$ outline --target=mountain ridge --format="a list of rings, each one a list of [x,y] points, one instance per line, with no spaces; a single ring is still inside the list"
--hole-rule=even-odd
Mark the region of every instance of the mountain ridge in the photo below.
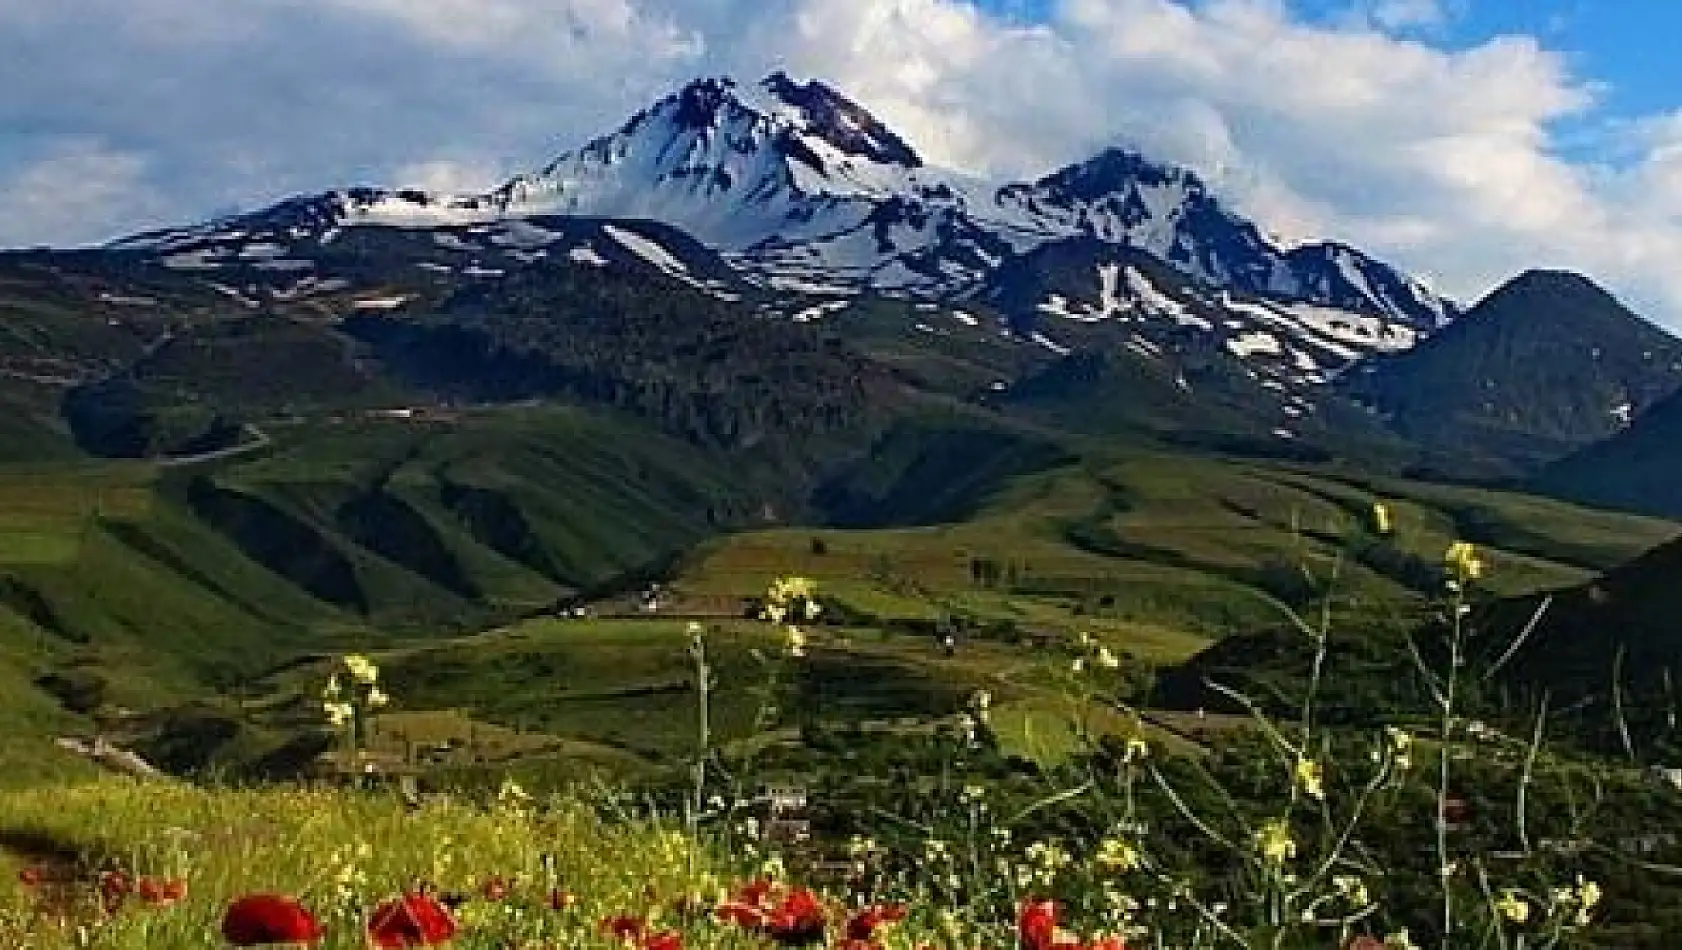
[[[1031,181],[993,186],[927,165],[911,145],[857,103],[816,79],[800,84],[780,71],[749,87],[726,77],[698,79],[632,115],[621,127],[483,194],[452,195],[358,187],[290,198],[266,209],[185,228],[149,232],[113,242],[112,248],[180,252],[224,240],[295,241],[356,225],[447,226],[547,216],[647,219],[677,227],[730,256],[745,276],[765,287],[856,292],[868,290],[957,298],[973,291],[1002,259],[1054,240],[1085,235],[1144,250],[1206,284],[1391,317],[1428,329],[1449,321],[1457,308],[1416,281],[1344,244],[1285,249],[1273,245],[1254,224],[1231,212],[1196,174],[1115,147]]]

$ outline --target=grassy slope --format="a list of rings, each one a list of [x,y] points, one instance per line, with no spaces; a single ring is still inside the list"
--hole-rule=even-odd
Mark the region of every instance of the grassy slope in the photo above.
[[[686,446],[594,414],[538,409],[477,413],[439,423],[361,421],[271,428],[274,445],[252,455],[166,474],[141,465],[15,470],[1,478],[0,563],[13,613],[36,618],[45,636],[20,619],[13,642],[37,644],[30,668],[87,671],[106,680],[105,705],[147,709],[199,695],[206,683],[233,684],[309,651],[390,646],[395,633],[423,652],[393,668],[407,710],[460,709],[467,718],[543,735],[533,757],[593,759],[628,768],[675,761],[693,709],[676,621],[608,628],[540,624],[491,645],[458,646],[447,634],[503,621],[689,548],[672,584],[679,599],[725,615],[780,573],[811,575],[863,624],[846,647],[828,644],[808,685],[827,715],[929,723],[956,710],[970,690],[988,683],[1036,729],[1033,642],[1091,632],[1143,669],[1175,665],[1229,632],[1277,624],[1297,560],[1323,572],[1381,497],[1394,508],[1406,552],[1427,562],[1457,535],[1491,544],[1495,582],[1514,593],[1575,583],[1672,535],[1671,523],[1602,513],[1522,496],[1107,446],[1051,470],[1059,452],[1030,434],[989,435],[984,428],[908,430],[886,441],[873,466],[850,472],[853,502],[927,525],[870,529],[776,528],[709,537],[762,511],[776,496]],[[1351,620],[1408,611],[1419,597],[1389,563],[1345,563]],[[950,662],[933,649],[925,623],[947,617],[967,620],[966,647]],[[742,649],[721,645],[731,677],[749,676]],[[248,691],[306,692],[283,681],[263,681]],[[195,492],[214,491],[234,507],[194,504]],[[16,708],[53,709],[37,690]],[[721,713],[724,724],[752,715],[744,705]],[[254,729],[291,728],[257,715]],[[914,499],[906,484],[936,484]],[[543,661],[523,667],[521,649]],[[997,576],[977,581],[983,563]]]
[[[360,648],[399,630],[436,634],[522,613],[680,550],[714,528],[709,521],[753,508],[742,486],[684,446],[570,412],[507,413],[461,428],[385,423],[275,431],[276,446],[260,455],[162,475],[146,464],[51,466],[0,474],[0,620],[10,625],[0,659],[8,684],[0,710],[36,735],[83,725],[75,716],[42,717],[59,704],[27,682],[54,671],[79,685],[77,706],[145,710],[181,702],[312,650]],[[288,540],[307,542],[288,553],[299,563],[347,563],[359,604],[327,601],[250,556],[253,533],[272,538],[276,528]],[[191,504],[191,483],[200,478],[280,514],[261,523],[209,520]],[[375,491],[404,512],[412,543],[393,548],[381,540],[383,508],[359,522],[344,506]],[[447,569],[464,594],[429,577]]]
[[[1604,519],[1596,512],[1496,492],[1388,484],[1379,492],[1296,471],[1169,456],[1147,456],[1110,466],[1075,468],[1018,479],[962,523],[893,530],[777,529],[731,535],[702,545],[681,567],[671,591],[675,611],[731,615],[771,577],[791,572],[813,577],[846,611],[869,620],[844,632],[821,627],[800,695],[784,701],[794,721],[812,713],[833,721],[914,722],[925,728],[960,709],[972,688],[996,692],[1008,741],[1020,748],[1056,745],[1064,710],[1050,700],[1046,651],[1021,644],[999,622],[1054,643],[1087,631],[1145,667],[1177,665],[1227,631],[1278,623],[1281,607],[1259,578],[1265,568],[1301,549],[1312,564],[1329,565],[1335,537],[1355,530],[1376,498],[1389,500],[1406,543],[1421,559],[1436,558],[1470,511],[1478,512],[1493,539],[1510,529],[1513,547],[1490,552],[1497,584],[1517,593],[1587,577],[1589,566],[1632,556],[1675,529],[1663,521]],[[602,621],[543,621],[478,638],[389,657],[396,691],[413,705],[459,708],[486,720],[624,749],[652,764],[677,764],[690,746],[694,700],[680,617]],[[738,738],[756,703],[749,688],[760,674],[740,638],[757,634],[724,619],[713,635],[723,676],[717,725],[723,734]],[[1408,612],[1421,596],[1384,571],[1350,563],[1342,579],[1355,593],[1343,622]],[[917,623],[967,615],[980,625],[948,659]],[[1096,524],[1127,543],[1116,555],[1102,554],[1070,539],[1071,529]],[[1016,583],[976,584],[969,565],[979,557],[1017,566]]]

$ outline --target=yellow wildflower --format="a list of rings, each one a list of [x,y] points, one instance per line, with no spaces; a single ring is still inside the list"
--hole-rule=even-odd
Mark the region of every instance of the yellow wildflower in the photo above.
[[[1444,553],[1444,562],[1454,579],[1462,584],[1477,579],[1483,575],[1484,565],[1475,546],[1467,541],[1454,541]]]
[[[1055,872],[1070,865],[1073,858],[1060,846],[1054,842],[1040,841],[1029,846],[1026,851],[1026,857],[1030,863],[1047,872]]]
[[[810,579],[794,576],[775,579],[768,592],[768,599],[775,603],[786,604],[797,600],[808,601],[815,599],[816,585]]]
[[[511,777],[505,777],[498,792],[498,802],[506,806],[517,807],[531,801],[532,796],[527,792]]]
[[[1412,766],[1411,753],[1413,742],[1413,736],[1404,730],[1391,726],[1385,726],[1384,733],[1392,755],[1392,760],[1399,771],[1407,771]]]
[[[1381,502],[1375,502],[1372,506],[1372,520],[1375,533],[1382,535],[1392,534],[1394,529],[1391,512],[1387,505]]]
[[[805,656],[805,649],[807,642],[806,634],[797,627],[789,626],[785,632],[785,651],[788,656],[798,658]]]
[[[1110,837],[1102,842],[1095,860],[1101,867],[1114,872],[1125,872],[1137,869],[1142,863],[1141,856],[1135,847],[1125,839],[1118,837]]]
[[[1578,875],[1576,888],[1566,887],[1552,889],[1552,895],[1556,904],[1576,908],[1573,918],[1574,925],[1580,927],[1588,925],[1592,920],[1594,907],[1602,898],[1602,890],[1596,882],[1586,880],[1582,875]]]
[[[1264,823],[1255,834],[1255,842],[1258,851],[1265,860],[1273,864],[1280,865],[1296,856],[1297,847],[1291,835],[1290,827],[1284,819],[1270,819]]]
[[[328,701],[323,704],[323,710],[331,727],[340,728],[350,722],[354,715],[354,709],[350,703],[339,701]]]
[[[1494,905],[1499,914],[1512,923],[1523,924],[1529,919],[1531,911],[1530,905],[1519,896],[1515,891],[1508,889],[1497,899]]]
[[[1386,936],[1383,943],[1384,950],[1419,950],[1418,945],[1412,940],[1407,927]]]
[[[370,708],[380,708],[388,704],[390,698],[377,686],[372,686],[368,692],[367,699],[367,703]]]
[[[1346,875],[1338,875],[1331,878],[1334,888],[1340,896],[1346,898],[1351,905],[1357,908],[1364,908],[1371,903],[1369,894],[1364,882],[1358,877]]]
[[[1133,735],[1127,739],[1124,755],[1124,762],[1131,762],[1144,759],[1148,757],[1150,750],[1148,743],[1141,736]]]
[[[366,656],[358,654],[352,654],[344,657],[343,663],[346,669],[355,681],[361,684],[368,685],[374,684],[378,677],[378,669]]]
[[[1297,787],[1307,796],[1316,800],[1324,800],[1323,772],[1322,768],[1318,762],[1307,758],[1298,758],[1294,774]]]

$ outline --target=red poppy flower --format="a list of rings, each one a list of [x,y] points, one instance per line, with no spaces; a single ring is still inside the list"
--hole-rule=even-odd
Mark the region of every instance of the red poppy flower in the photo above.
[[[369,938],[374,945],[382,950],[446,944],[458,934],[459,926],[449,909],[429,894],[414,892],[380,905],[372,914],[368,926]]]
[[[41,869],[37,867],[26,867],[19,872],[19,879],[21,884],[27,888],[33,888],[38,886],[44,881],[45,876]]]
[[[803,887],[790,892],[777,907],[773,909],[766,920],[765,929],[768,935],[778,943],[786,945],[805,945],[819,942],[823,939],[826,923],[826,912],[821,902],[813,892]]]
[[[642,918],[629,915],[619,915],[603,919],[600,925],[602,930],[625,942],[633,942],[640,941],[646,932],[646,923]]]
[[[258,894],[239,898],[227,907],[222,924],[222,933],[225,940],[235,946],[289,945],[300,946],[313,945],[322,939],[324,932],[315,917],[294,898],[271,894]]]
[[[774,886],[773,881],[767,877],[761,877],[751,882],[740,889],[736,898],[741,902],[757,906],[763,906]]]
[[[162,896],[166,902],[174,902],[182,900],[187,896],[188,888],[186,880],[181,878],[173,878],[162,882]]]
[[[884,924],[904,920],[907,914],[907,908],[902,904],[878,904],[863,909],[854,914],[847,922],[845,930],[845,937],[851,941],[868,941],[872,939],[878,927]]]
[[[643,950],[684,950],[684,944],[682,934],[676,931],[665,931],[648,937],[642,943]]]
[[[1027,902],[1020,912],[1018,926],[1019,943],[1022,950],[1052,950],[1056,942],[1057,905],[1051,900],[1040,900]]]

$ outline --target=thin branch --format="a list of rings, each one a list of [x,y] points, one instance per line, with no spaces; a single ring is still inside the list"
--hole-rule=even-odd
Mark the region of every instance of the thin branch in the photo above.
[[[1512,658],[1532,634],[1553,603],[1553,594],[1547,594],[1518,635],[1484,675],[1484,680],[1488,681]]]

